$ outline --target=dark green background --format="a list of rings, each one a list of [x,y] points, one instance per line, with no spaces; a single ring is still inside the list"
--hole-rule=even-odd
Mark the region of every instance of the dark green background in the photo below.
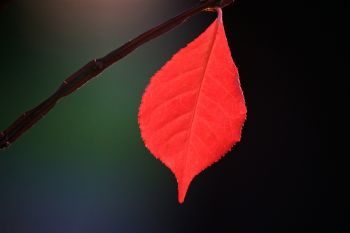
[[[242,87],[247,101],[248,118],[243,130],[242,141],[220,161],[196,177],[190,187],[184,205],[178,205],[176,180],[169,170],[153,157],[143,145],[137,123],[138,108],[142,94],[151,76],[177,51],[197,36],[215,18],[215,14],[209,13],[194,17],[182,26],[143,46],[107,70],[96,79],[62,101],[41,121],[8,149],[0,152],[0,233],[155,232],[284,232],[341,231],[339,223],[343,218],[337,205],[327,203],[334,192],[331,176],[322,172],[324,163],[331,169],[335,166],[328,152],[327,134],[329,125],[328,113],[324,108],[323,87],[329,84],[320,77],[332,74],[326,68],[325,53],[334,53],[336,48],[325,44],[334,34],[323,32],[328,23],[324,20],[325,12],[320,4],[298,2],[237,0],[234,5],[224,9],[224,22],[232,53],[240,72]],[[131,0],[127,1],[99,0],[58,0],[38,1],[14,0],[0,8],[0,129],[4,129],[24,111],[34,106],[52,93],[66,77],[90,60],[103,55],[146,30],[196,4],[196,0],[167,1],[163,0]]]

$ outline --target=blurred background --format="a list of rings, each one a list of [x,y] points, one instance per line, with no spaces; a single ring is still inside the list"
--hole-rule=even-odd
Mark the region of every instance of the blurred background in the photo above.
[[[0,233],[6,233],[181,232],[342,232],[343,208],[337,201],[332,171],[337,165],[329,154],[328,129],[328,100],[321,95],[331,84],[321,77],[337,77],[335,71],[330,72],[326,54],[336,54],[337,44],[329,43],[336,36],[329,22],[324,20],[325,13],[323,3],[301,2],[236,0],[235,4],[224,9],[224,23],[233,58],[239,69],[248,109],[248,116],[240,143],[222,159],[196,177],[190,186],[184,205],[177,203],[177,185],[173,174],[149,153],[141,139],[137,122],[138,107],[144,90],[150,78],[173,54],[200,34],[215,18],[215,13],[205,13],[194,17],[176,29],[146,44],[104,72],[99,77],[59,103],[47,116],[8,149],[0,152]],[[197,4],[198,0],[22,0],[11,0],[0,2],[0,130],[4,129],[23,112],[36,105],[52,93],[66,77],[93,58],[100,57],[146,30]]]

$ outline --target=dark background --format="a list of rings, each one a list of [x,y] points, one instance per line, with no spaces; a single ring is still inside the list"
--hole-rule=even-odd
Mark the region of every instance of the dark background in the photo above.
[[[85,232],[345,232],[345,208],[336,181],[338,168],[334,154],[330,153],[330,112],[336,112],[331,102],[335,82],[341,74],[338,67],[343,65],[337,31],[337,20],[342,20],[342,14],[337,14],[334,7],[321,2],[303,1],[259,1],[237,0],[235,4],[224,9],[224,24],[233,57],[239,70],[248,110],[248,116],[243,130],[242,141],[225,157],[196,177],[190,187],[183,206],[178,204],[176,181],[171,173],[144,148],[137,126],[137,110],[140,99],[149,79],[173,53],[197,36],[215,18],[214,14],[204,14],[195,17],[180,27],[139,49],[73,95],[64,100],[44,119],[7,150],[0,152],[0,233],[53,232],[72,233]],[[4,128],[24,110],[31,107],[50,94],[66,76],[92,58],[100,56],[147,29],[196,4],[196,0],[168,1],[102,1],[100,9],[89,1],[50,1],[46,5],[39,1],[32,2],[15,0],[0,8],[0,69],[0,127]],[[68,17],[54,18],[52,11]],[[95,19],[104,14],[109,16],[101,21]],[[112,9],[108,15],[104,9]]]

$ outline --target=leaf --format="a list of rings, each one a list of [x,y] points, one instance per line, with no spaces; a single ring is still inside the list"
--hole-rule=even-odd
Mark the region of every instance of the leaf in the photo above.
[[[146,146],[156,158],[160,159],[175,175],[178,183],[178,201],[183,203],[189,184],[196,175],[216,161],[232,148],[234,144],[240,140],[242,127],[246,117],[246,108],[243,94],[240,85],[238,71],[232,60],[223,25],[221,11],[219,8],[217,19],[199,37],[182,49],[154,75],[142,98],[138,119],[142,137]]]

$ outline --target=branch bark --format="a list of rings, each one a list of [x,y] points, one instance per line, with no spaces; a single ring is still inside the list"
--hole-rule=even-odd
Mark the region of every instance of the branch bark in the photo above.
[[[72,93],[85,84],[94,78],[107,68],[129,54],[130,53],[143,44],[167,32],[181,24],[189,18],[199,13],[218,7],[224,7],[232,3],[232,0],[208,0],[200,2],[200,4],[161,24],[147,31],[101,58],[95,59],[89,62],[62,82],[64,83],[48,98],[34,108],[24,113],[18,118],[6,129],[0,133],[0,149],[6,148],[20,137],[24,133],[34,125],[52,109],[60,99]]]

